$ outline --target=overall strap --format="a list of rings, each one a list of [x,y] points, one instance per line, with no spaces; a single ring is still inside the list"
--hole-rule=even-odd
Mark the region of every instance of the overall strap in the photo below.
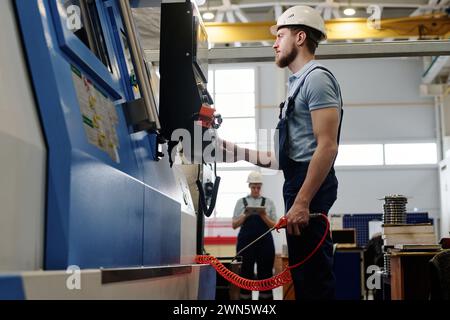
[[[288,108],[286,111],[286,116],[287,116],[293,111],[294,107],[294,103],[295,99],[299,92],[307,77],[311,72],[317,69],[319,69],[323,70],[327,72],[337,81],[335,77],[332,72],[325,67],[320,65],[315,65],[309,70],[308,70],[302,78],[299,84],[294,92],[288,99]],[[338,84],[338,89],[340,100],[341,107],[339,127],[338,128],[338,135],[337,139],[338,145],[340,141],[342,121],[344,113],[343,106],[343,100],[341,90]],[[284,101],[280,106],[280,113],[279,117],[281,121],[282,113],[282,109],[284,106]]]
[[[286,116],[290,116],[288,115],[293,111],[295,104],[295,99],[304,83],[307,76],[313,71],[318,68],[321,68],[326,69],[319,65],[313,64],[300,78],[300,80],[294,92],[291,96],[288,97],[287,101],[287,105]],[[279,116],[279,120],[283,119],[282,118],[282,111],[286,104],[286,102],[282,102],[279,107],[280,109]]]
[[[266,202],[266,198],[264,197],[262,197],[261,206],[264,207]]]
[[[247,208],[248,204],[248,202],[245,196],[243,199],[242,197],[243,203],[245,208]]]

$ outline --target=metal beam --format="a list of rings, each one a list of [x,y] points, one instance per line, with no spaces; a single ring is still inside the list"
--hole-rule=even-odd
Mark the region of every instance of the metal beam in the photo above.
[[[234,12],[236,16],[241,22],[248,23],[249,21],[248,17],[243,13],[241,9],[235,9]]]
[[[218,11],[216,17],[215,22],[222,22],[224,19],[224,13],[225,15],[224,11]]]
[[[449,66],[450,66],[450,56],[436,56],[430,64],[426,71],[424,73],[422,77],[422,82],[425,84],[429,84],[433,82],[436,77],[440,74],[443,69]]]
[[[283,12],[282,7],[280,4],[276,4],[274,7],[274,11],[275,19],[276,21],[282,13]]]
[[[372,28],[367,24],[367,19],[359,18],[349,18],[337,19],[326,21],[326,25],[329,40],[351,40],[391,38],[396,39],[407,39],[413,37],[419,37],[422,39],[432,39],[443,37],[450,32],[450,19],[446,14],[438,13],[438,14],[422,16],[390,19],[381,19],[379,29]],[[264,22],[238,23],[206,23],[206,27],[209,38],[212,43],[254,42],[269,41],[274,41],[274,36],[270,33],[269,28],[276,22],[270,21]]]
[[[234,8],[246,9],[261,8],[270,8],[278,5],[281,6],[290,7],[294,5],[305,5],[314,7],[322,13],[323,9],[327,7],[327,3],[316,1],[318,2],[310,1],[306,2],[300,1],[281,1],[253,2],[253,3],[245,1],[244,3],[234,4],[231,6]],[[445,8],[445,0],[442,0],[438,6],[429,8],[427,3],[410,3],[407,1],[395,1],[384,3],[384,1],[378,1],[380,5],[386,8],[403,9],[416,9],[420,8],[425,9],[441,9]],[[360,8],[364,9],[378,2],[374,1],[355,2],[351,1],[351,6],[355,8]],[[222,5],[209,5],[208,9],[204,6],[199,8],[201,12],[208,10],[224,10],[227,8]],[[349,6],[349,1],[342,1],[340,2],[334,2],[333,7],[339,9],[344,8]],[[440,4],[444,1],[444,5]]]
[[[410,16],[417,16],[422,15],[425,13],[429,13],[434,9],[436,9],[438,4],[438,0],[429,0],[428,5],[426,6],[420,7],[413,12]]]
[[[316,59],[345,59],[368,58],[393,57],[434,56],[445,55],[450,55],[450,40],[444,40],[440,41],[425,40],[421,41],[406,41],[384,42],[370,42],[331,44],[321,44],[318,49]],[[274,52],[272,47],[243,47],[235,48],[232,47],[228,48],[215,48],[209,51],[209,64],[228,63],[251,62],[269,62],[274,61]],[[159,62],[159,50],[146,50],[147,61]]]

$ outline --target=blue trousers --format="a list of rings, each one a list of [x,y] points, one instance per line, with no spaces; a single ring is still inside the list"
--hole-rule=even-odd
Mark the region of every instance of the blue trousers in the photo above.
[[[329,232],[326,240],[313,257],[312,257],[304,264],[292,270],[291,271],[297,300],[330,300],[335,298],[335,278],[333,272],[333,244]],[[289,259],[289,264],[293,265],[304,259],[318,244],[326,230],[326,224],[323,218],[311,218],[308,226],[302,230],[300,236],[290,235],[287,234],[287,238]],[[309,163],[299,163],[289,159],[288,165],[283,168],[285,179],[283,190],[286,212],[291,208],[300,189],[305,179]],[[338,183],[333,168],[328,175],[312,201],[309,208],[311,213],[323,213],[327,214],[335,201],[337,197],[337,189]]]
[[[241,276],[247,279],[255,279],[262,280],[270,278],[273,276],[273,270],[275,255],[274,243],[272,237],[266,239],[262,239],[260,243],[256,243],[242,253]],[[271,289],[266,291],[260,291],[259,300],[273,300],[273,294]],[[249,295],[251,300],[251,291],[243,289],[239,292],[243,295]],[[254,270],[256,262],[256,278]]]

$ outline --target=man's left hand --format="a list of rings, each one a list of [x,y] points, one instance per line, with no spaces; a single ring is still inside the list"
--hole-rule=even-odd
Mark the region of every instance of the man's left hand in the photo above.
[[[309,205],[304,204],[294,203],[286,215],[287,219],[287,228],[288,234],[300,235],[302,229],[309,224]]]

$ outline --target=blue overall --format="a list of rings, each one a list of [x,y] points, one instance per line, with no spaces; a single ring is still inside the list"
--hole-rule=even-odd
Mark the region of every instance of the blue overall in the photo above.
[[[311,259],[303,265],[291,270],[297,300],[335,299],[335,280],[333,272],[333,243],[329,234],[321,247]],[[291,208],[299,191],[303,184],[308,170],[309,162],[296,162],[289,157],[289,151],[288,118],[292,113],[295,107],[295,99],[308,74],[319,67],[332,75],[330,71],[321,66],[316,66],[305,75],[294,93],[288,100],[285,118],[281,117],[285,103],[280,104],[280,120],[277,126],[279,136],[276,150],[280,167],[283,171],[285,180],[283,188],[283,193],[286,213]],[[309,225],[302,230],[300,236],[291,235],[287,234],[289,264],[293,265],[302,260],[315,248],[325,232],[326,224],[322,219],[318,218],[309,220]],[[335,174],[333,166],[311,202],[309,209],[311,213],[323,213],[327,214],[337,198],[338,181]],[[339,142],[343,112],[341,108],[341,113],[338,137]]]
[[[257,275],[256,279],[260,280],[269,278],[273,276],[273,270],[275,255],[274,241],[272,236],[270,233],[242,252],[241,276],[247,279],[255,279],[254,268],[255,262],[257,265]],[[258,214],[250,214],[246,219],[240,229],[237,242],[237,252],[270,229]],[[259,295],[259,300],[273,300],[272,290],[261,291]],[[251,291],[247,290],[241,289],[241,297],[246,296],[251,300]],[[265,205],[265,200],[263,197],[261,207]],[[247,203],[244,197],[244,206],[247,207]]]

